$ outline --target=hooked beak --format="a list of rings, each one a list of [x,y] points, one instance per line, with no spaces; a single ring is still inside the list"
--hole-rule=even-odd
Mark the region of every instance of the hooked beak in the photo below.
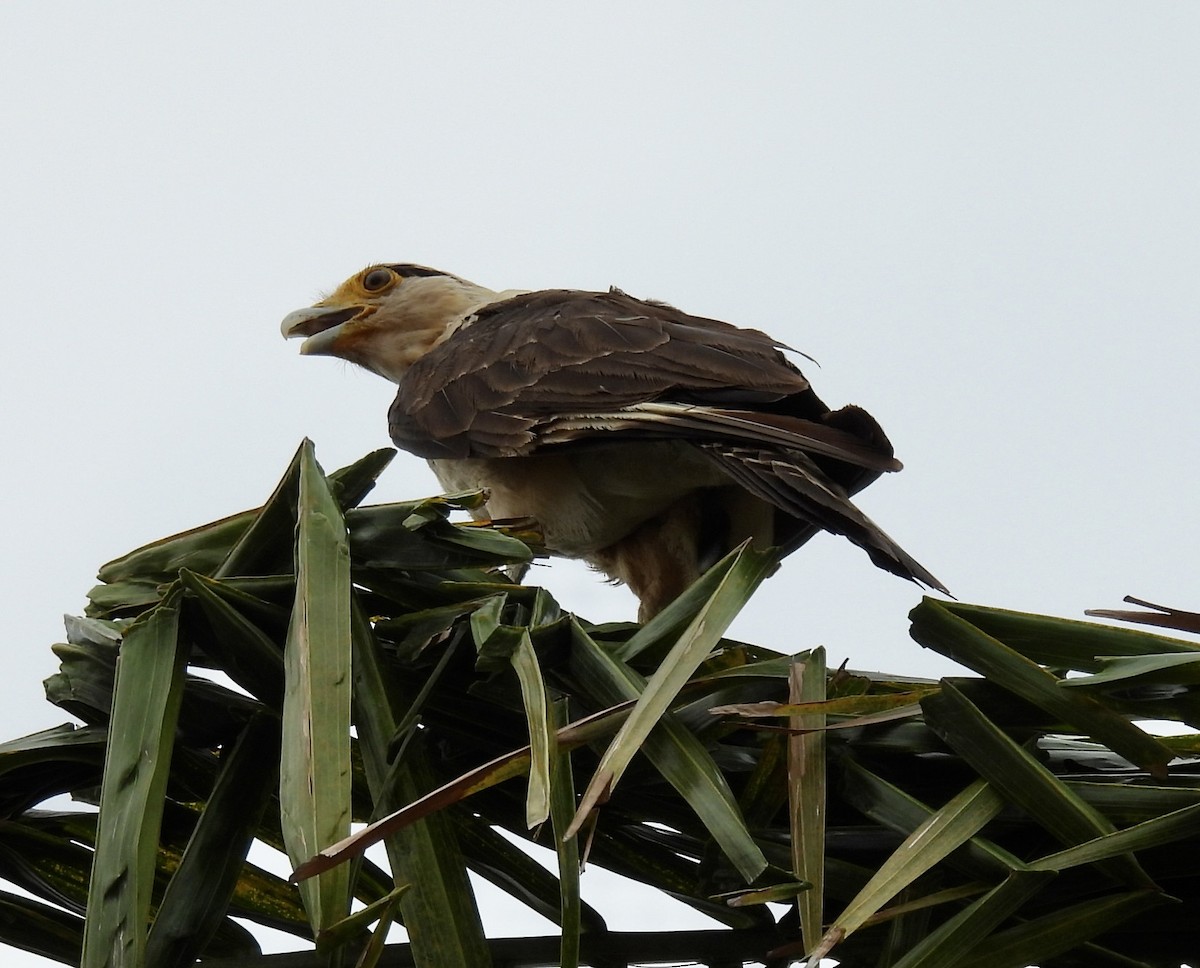
[[[281,323],[281,334],[287,339],[307,337],[301,347],[301,355],[335,355],[332,348],[343,328],[343,324],[363,314],[364,306],[338,307],[314,306],[289,313]]]

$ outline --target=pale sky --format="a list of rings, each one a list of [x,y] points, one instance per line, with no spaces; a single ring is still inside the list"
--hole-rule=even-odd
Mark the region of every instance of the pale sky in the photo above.
[[[858,503],[964,601],[1077,617],[1129,594],[1197,609],[1200,251],[1200,5],[1114,2],[842,3],[427,3],[69,4],[10,0],[2,5],[0,259],[8,308],[2,380],[3,505],[10,521],[0,562],[5,628],[0,739],[14,738],[69,718],[42,698],[64,612],[80,613],[98,565],[142,543],[262,502],[305,435],[330,470],[385,444],[390,384],[335,360],[303,358],[279,337],[278,320],[369,263],[411,261],[435,266],[495,288],[618,287],[771,334],[821,361],[801,366],[828,404],[861,403],[881,421],[907,468],[863,492]],[[824,644],[834,665],[937,677],[952,667],[908,639],[906,616],[921,590],[876,568],[845,540],[821,536],[784,563],[734,626],[733,635],[789,652]],[[553,568],[546,581],[564,605],[595,621],[631,618],[633,598],[581,570]],[[437,488],[419,460],[400,455],[375,499],[417,498]],[[628,911],[597,901],[613,928],[641,927]],[[544,932],[506,914],[503,934]],[[6,966],[49,964],[5,950]]]

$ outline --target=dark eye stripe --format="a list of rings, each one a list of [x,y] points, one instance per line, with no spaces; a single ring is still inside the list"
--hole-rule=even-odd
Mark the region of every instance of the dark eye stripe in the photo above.
[[[413,264],[389,264],[387,267],[395,272],[402,277],[418,277],[447,276],[448,274],[440,270]]]

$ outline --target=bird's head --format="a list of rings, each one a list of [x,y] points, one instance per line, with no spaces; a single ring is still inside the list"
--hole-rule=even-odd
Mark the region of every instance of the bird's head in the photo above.
[[[442,271],[411,264],[380,264],[369,266],[341,284],[333,293],[311,307],[291,312],[280,325],[284,338],[306,338],[301,347],[301,354],[336,356],[364,367],[397,383],[411,364],[448,335],[467,314],[495,298],[495,292]]]

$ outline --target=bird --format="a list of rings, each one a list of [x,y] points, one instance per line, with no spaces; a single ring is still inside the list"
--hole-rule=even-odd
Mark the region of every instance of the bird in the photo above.
[[[856,404],[832,410],[822,402],[780,342],[760,331],[686,313],[663,301],[637,298],[614,287],[606,291],[563,289],[494,291],[447,272],[412,263],[379,263],[361,270],[316,304],[287,314],[280,326],[285,338],[302,338],[301,355],[338,356],[398,385],[388,416],[390,437],[397,447],[426,459],[447,492],[483,490],[487,502],[474,513],[484,521],[533,520],[550,554],[584,561],[638,596],[640,622],[656,616],[724,555],[744,543],[785,557],[822,530],[846,536],[884,570],[944,592],[945,587],[853,504],[850,497],[885,473],[902,468],[877,420]]]

